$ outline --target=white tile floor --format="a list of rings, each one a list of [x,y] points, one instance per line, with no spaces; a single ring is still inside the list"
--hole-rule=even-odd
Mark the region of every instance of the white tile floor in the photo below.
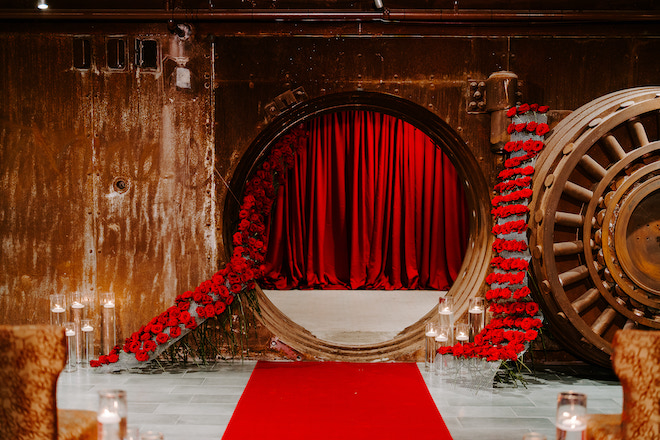
[[[128,423],[145,430],[150,429],[164,432],[166,440],[195,440],[220,439],[254,367],[255,361],[223,362],[209,367],[162,371],[154,370],[151,374],[137,373],[102,374],[84,372],[62,373],[58,382],[58,407],[96,410],[99,390],[109,388],[119,388],[127,391],[129,406]],[[588,368],[582,372],[554,369],[526,375],[527,387],[494,388],[492,392],[481,392],[476,395],[471,391],[451,384],[423,371],[423,364],[421,369],[433,398],[454,439],[509,440],[521,439],[524,432],[537,431],[547,434],[548,440],[556,438],[553,423],[557,392],[569,390],[583,392],[588,395],[588,411],[594,413],[615,413],[621,411],[622,393],[619,383],[599,370]]]

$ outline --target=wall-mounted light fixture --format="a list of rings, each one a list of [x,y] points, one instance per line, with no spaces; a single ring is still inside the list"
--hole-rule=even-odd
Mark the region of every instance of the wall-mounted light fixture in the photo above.
[[[38,4],[37,5],[38,9],[44,10],[49,8],[47,7],[49,7],[46,1],[47,0],[38,0]]]

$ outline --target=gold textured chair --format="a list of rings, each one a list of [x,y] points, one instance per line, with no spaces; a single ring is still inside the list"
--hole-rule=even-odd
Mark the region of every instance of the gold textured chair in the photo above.
[[[588,440],[660,440],[660,331],[619,330],[614,336],[612,361],[614,370],[621,383],[623,394],[623,406],[621,414],[589,414],[586,436]]]
[[[67,355],[65,334],[62,327],[39,325],[7,326],[0,326],[0,439],[25,440],[97,440],[97,428],[96,413],[92,411],[74,410],[58,410],[56,404],[56,390],[58,377],[65,365]]]

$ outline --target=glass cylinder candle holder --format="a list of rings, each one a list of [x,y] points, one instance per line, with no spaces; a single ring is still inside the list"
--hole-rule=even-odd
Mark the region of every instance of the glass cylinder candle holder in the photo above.
[[[432,321],[426,323],[425,328],[425,367],[427,370],[431,370],[435,361],[436,345],[435,339],[437,335],[437,324]]]
[[[135,426],[128,426],[127,428],[125,440],[140,440],[140,437],[139,428]]]
[[[448,326],[451,330],[454,326],[454,310],[453,297],[450,295],[439,298],[438,312],[439,320],[439,326]],[[451,331],[449,337],[449,344],[453,343]]]
[[[51,325],[62,325],[66,320],[66,300],[65,295],[61,294],[51,294],[50,297],[50,311]]]
[[[81,332],[82,326],[81,321],[84,319],[85,307],[82,294],[79,292],[72,292],[70,304],[70,315],[71,319],[76,325],[75,345],[76,351],[76,360],[78,363],[82,362],[83,352],[83,338]]]
[[[103,390],[99,392],[99,406],[97,415],[98,429],[98,440],[120,440],[126,438],[127,424],[127,407],[126,392],[123,390]]]
[[[109,354],[112,349],[116,344],[115,315],[115,298],[114,293],[110,292],[101,293],[102,323],[102,350],[105,355]]]
[[[81,323],[82,355],[82,365],[87,367],[92,359],[94,359],[94,330],[91,319],[82,319]]]
[[[473,342],[476,335],[482,331],[484,327],[485,317],[484,298],[480,297],[472,297],[469,302],[468,316],[469,336],[469,341]]]
[[[67,342],[67,360],[66,365],[64,369],[65,372],[71,372],[76,370],[77,361],[76,354],[75,340],[76,332],[76,324],[73,322],[65,322],[63,325],[65,329],[65,333]]]
[[[447,356],[437,354],[437,350],[442,347],[450,346],[451,327],[444,325],[439,325],[437,329],[437,335],[435,338],[436,347],[435,364],[435,368],[436,374],[442,373],[446,371],[447,367]]]
[[[586,431],[587,395],[570,391],[568,392],[562,392],[558,394],[557,403],[556,425],[557,431],[556,440],[584,440]]]
[[[458,323],[455,327],[455,332],[454,339],[459,343],[464,343],[469,341],[469,329],[468,324],[464,323]]]

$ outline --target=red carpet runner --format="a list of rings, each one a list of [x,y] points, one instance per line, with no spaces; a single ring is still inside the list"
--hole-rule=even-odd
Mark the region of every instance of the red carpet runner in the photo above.
[[[359,440],[378,439],[452,440],[450,434],[444,423],[416,365],[412,363],[399,363],[269,362],[260,361],[253,372],[223,437],[224,440],[266,439],[271,440],[292,439],[319,440],[326,439]]]

